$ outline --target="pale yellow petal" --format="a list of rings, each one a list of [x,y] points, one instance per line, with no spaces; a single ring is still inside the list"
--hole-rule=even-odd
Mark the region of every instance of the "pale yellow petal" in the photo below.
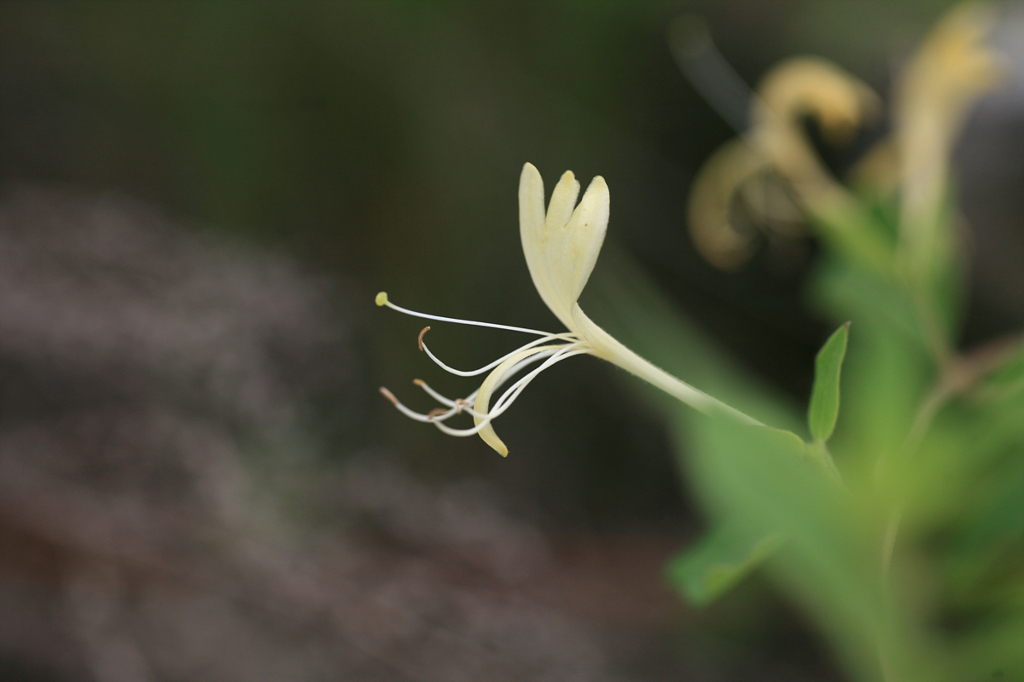
[[[527,265],[536,289],[544,302],[564,324],[569,311],[559,312],[559,298],[553,286],[545,246],[547,238],[545,220],[543,181],[537,169],[531,163],[525,163],[521,174],[519,190],[519,211],[521,240]]]
[[[565,171],[553,190],[545,220],[546,235],[549,235],[562,228],[567,224],[575,209],[580,189],[580,185],[571,171]]]
[[[901,166],[901,242],[911,261],[925,256],[940,236],[935,233],[948,187],[952,149],[970,109],[980,96],[994,87],[1002,74],[1000,59],[985,41],[996,23],[993,7],[986,3],[968,2],[954,7],[929,35],[904,70],[897,87],[895,112],[896,140]]]
[[[569,301],[573,304],[578,300],[594,268],[604,240],[610,215],[610,197],[607,185],[602,176],[596,176],[591,182],[580,203],[564,228],[569,237],[568,272]]]
[[[751,141],[757,152],[768,158],[781,175],[789,181],[804,203],[813,209],[822,202],[831,200],[836,194],[846,194],[822,163],[806,136],[802,117],[810,115],[818,121],[827,140],[833,143],[843,143],[866,119],[880,111],[880,99],[866,84],[827,60],[811,57],[799,57],[784,61],[772,69],[761,82],[752,112],[753,126]]]
[[[494,390],[505,376],[516,364],[536,354],[561,347],[548,345],[535,347],[523,350],[510,356],[490,372],[483,382],[478,390],[473,409],[480,414],[488,414],[491,398]],[[497,435],[489,422],[479,432],[480,438],[503,457],[507,456],[508,450],[504,443]],[[474,415],[474,425],[479,426],[484,420]]]
[[[752,254],[754,245],[752,232],[736,230],[732,222],[732,202],[737,193],[752,176],[766,168],[767,163],[764,157],[754,153],[742,138],[723,144],[702,166],[691,188],[688,207],[688,226],[694,244],[703,257],[717,267],[727,270],[733,269],[744,263]]]
[[[538,222],[537,203],[543,201],[543,185],[539,174],[531,164],[525,164],[520,186],[521,234],[524,250],[533,281],[546,305],[567,328],[572,329],[571,307],[578,298],[592,271],[603,243],[609,217],[609,194],[604,178],[597,177],[592,181],[579,205],[575,205],[580,186],[571,172],[565,172],[552,193],[550,205],[543,223]]]
[[[567,325],[571,321],[570,308],[575,299],[571,298],[571,292],[566,274],[568,261],[566,260],[567,242],[571,236],[565,229],[575,210],[580,186],[571,171],[566,171],[553,190],[546,217],[543,246],[544,262],[550,284],[552,301],[547,303],[562,323]]]

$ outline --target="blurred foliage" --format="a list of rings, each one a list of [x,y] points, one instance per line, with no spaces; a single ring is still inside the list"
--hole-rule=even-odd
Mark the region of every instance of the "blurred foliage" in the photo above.
[[[823,407],[822,385],[837,389],[846,326],[825,344],[819,357],[810,409],[812,442],[806,445],[796,434],[683,413],[678,415],[685,471],[716,525],[706,540],[673,562],[668,574],[695,603],[707,602],[762,560],[778,583],[810,613],[856,680],[974,680],[1024,677],[1024,561],[1021,472],[1024,462],[1020,335],[965,350],[956,348],[962,301],[963,234],[952,197],[951,155],[966,109],[999,78],[1000,62],[985,42],[995,20],[991,6],[965,3],[951,11],[928,37],[897,82],[891,139],[879,142],[856,190],[838,185],[800,139],[800,115],[820,117],[824,131],[841,119],[857,123],[873,103],[864,93],[864,86],[835,68],[784,63],[765,80],[752,117],[756,129],[745,135],[739,151],[757,160],[752,165],[730,148],[728,161],[707,166],[711,177],[695,187],[695,201],[728,205],[752,173],[731,171],[728,162],[777,176],[827,246],[810,287],[819,310],[835,321],[852,320],[836,438],[829,442],[838,400]],[[714,231],[735,230],[729,209],[693,213],[717,222],[699,227],[709,258],[753,235],[737,231],[728,241],[714,238]],[[765,203],[748,203],[765,226],[777,217]],[[647,339],[652,356],[673,357],[672,347]],[[648,305],[639,296],[617,310]],[[815,466],[817,452],[829,466]],[[624,324],[645,325],[635,317]],[[722,263],[737,265],[731,254]]]
[[[522,489],[560,519],[601,527],[665,521],[689,527],[663,457],[666,439],[657,419],[668,410],[687,482],[716,527],[682,568],[698,601],[713,598],[759,564],[808,611],[858,679],[880,679],[883,658],[891,679],[950,680],[1024,677],[1018,652],[1024,633],[1022,610],[1024,351],[996,345],[960,351],[960,329],[968,324],[956,186],[944,186],[925,222],[935,241],[900,242],[907,221],[893,165],[869,166],[843,187],[815,185],[772,160],[766,191],[790,199],[822,247],[811,273],[805,272],[807,241],[786,252],[775,238],[744,271],[714,271],[683,238],[685,196],[702,160],[732,133],[679,75],[666,43],[666,29],[680,12],[700,12],[741,77],[750,83],[785,56],[807,52],[834,59],[878,88],[887,84],[889,66],[951,2],[732,1],[727,2],[471,3],[426,2],[0,3],[0,181],[61,183],[123,191],[169,208],[176,216],[290,251],[339,281],[339,299],[359,332],[360,431],[337,443],[334,458],[373,446],[405,452],[422,476],[481,470]],[[413,345],[418,324],[381,315],[367,323],[373,293],[384,287],[415,308],[543,328],[548,326],[518,255],[512,187],[525,159],[550,174],[571,166],[584,179],[600,172],[616,190],[611,243],[584,303],[595,319],[646,358],[768,424],[805,436],[806,414],[795,404],[811,393],[813,356],[836,325],[852,320],[835,433],[826,446],[843,480],[839,485],[791,438],[774,431],[737,431],[646,396],[635,404],[608,390],[608,369],[569,365],[507,417],[506,428],[521,434],[523,456],[504,462],[482,456],[479,442],[447,440],[400,420],[372,391],[378,383],[398,384],[423,370]],[[437,332],[437,344],[462,366],[498,355],[505,340],[480,332],[454,338]],[[866,147],[889,126],[883,122],[846,148]],[[825,122],[812,119],[800,133],[827,139]],[[841,158],[822,170],[826,180],[850,159]],[[935,145],[948,163],[953,141]]]

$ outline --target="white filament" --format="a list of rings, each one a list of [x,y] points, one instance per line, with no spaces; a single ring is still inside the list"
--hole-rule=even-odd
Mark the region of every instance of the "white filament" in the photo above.
[[[537,363],[542,363],[519,378],[500,395],[485,413],[478,412],[472,406],[479,392],[479,388],[465,398],[454,400],[447,397],[432,388],[425,382],[418,379],[413,382],[446,409],[423,413],[414,411],[399,401],[386,388],[381,391],[401,413],[416,421],[434,424],[438,429],[447,434],[461,437],[475,435],[508,409],[531,382],[545,370],[567,358],[591,352],[589,348],[582,344],[575,333],[552,333],[519,327],[419,313],[393,304],[385,296],[380,304],[404,314],[419,318],[465,325],[506,330],[537,335],[535,339],[478,369],[469,371],[458,370],[441,361],[424,343],[421,332],[419,343],[422,349],[435,364],[453,375],[466,377],[479,375],[492,370],[511,357],[521,352],[552,341],[566,341],[565,345],[537,352],[516,363],[496,380],[494,390],[500,388],[526,368]],[[458,414],[467,414],[480,422],[471,428],[457,429],[442,423]]]

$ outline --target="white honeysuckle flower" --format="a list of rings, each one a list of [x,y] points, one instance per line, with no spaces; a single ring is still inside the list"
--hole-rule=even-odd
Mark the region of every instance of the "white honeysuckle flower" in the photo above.
[[[545,214],[543,180],[535,167],[527,162],[520,176],[519,199],[521,237],[529,271],[542,300],[569,331],[558,333],[430,315],[402,308],[390,302],[385,291],[377,294],[376,303],[413,316],[431,320],[508,330],[534,335],[536,339],[477,370],[461,371],[451,368],[435,356],[422,340],[428,326],[419,335],[419,348],[446,371],[461,376],[475,376],[489,372],[479,388],[465,398],[452,400],[443,396],[418,379],[414,382],[443,406],[422,414],[403,406],[386,387],[380,390],[402,413],[418,421],[430,422],[449,435],[465,436],[477,434],[503,457],[509,452],[490,423],[505,411],[535,377],[556,363],[573,356],[587,354],[602,358],[641,378],[700,411],[724,413],[750,425],[761,423],[683,382],[636,355],[589,319],[576,303],[594,267],[605,237],[609,216],[609,192],[603,177],[595,177],[577,206],[580,185],[570,171],[565,172],[554,189]],[[468,414],[475,420],[473,428],[457,429],[444,423],[461,412]],[[533,368],[514,381],[491,405],[493,393],[526,369]]]

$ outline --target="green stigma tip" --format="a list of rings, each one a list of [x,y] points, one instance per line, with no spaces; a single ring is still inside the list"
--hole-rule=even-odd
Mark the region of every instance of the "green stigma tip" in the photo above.
[[[388,302],[388,297],[386,292],[382,291],[377,294],[375,298],[375,302],[377,306],[385,306]]]

